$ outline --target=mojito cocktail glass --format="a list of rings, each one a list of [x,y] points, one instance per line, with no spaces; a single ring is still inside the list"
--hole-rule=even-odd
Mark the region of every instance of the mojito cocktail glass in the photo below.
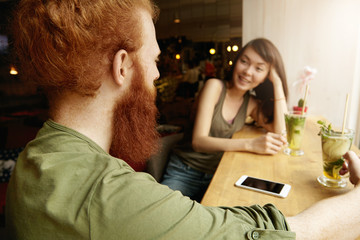
[[[300,111],[290,111],[289,113],[285,114],[286,132],[287,140],[288,144],[284,151],[285,154],[293,156],[300,156],[304,154],[304,150],[301,150],[301,145],[305,127],[306,117],[306,113],[302,114],[302,112]]]
[[[323,175],[318,177],[318,182],[323,185],[327,187],[333,187],[338,188],[345,187],[347,184],[346,177],[340,176],[339,172],[343,165],[345,160],[344,160],[343,156],[346,152],[350,150],[352,143],[354,135],[354,131],[349,129],[344,129],[344,132],[340,131],[336,131],[332,130],[330,131],[322,129],[320,133],[321,137],[322,150],[323,166]]]

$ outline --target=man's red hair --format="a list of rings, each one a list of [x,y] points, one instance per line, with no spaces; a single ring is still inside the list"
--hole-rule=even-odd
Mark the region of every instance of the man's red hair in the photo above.
[[[151,0],[30,0],[24,0],[19,3],[14,19],[14,46],[16,50],[22,75],[26,81],[42,88],[49,94],[54,91],[60,93],[64,90],[74,91],[84,95],[94,95],[101,84],[99,77],[105,72],[110,70],[115,53],[120,49],[124,49],[130,53],[140,48],[142,44],[141,29],[138,9],[144,9],[150,13],[154,20],[158,17],[158,10]]]

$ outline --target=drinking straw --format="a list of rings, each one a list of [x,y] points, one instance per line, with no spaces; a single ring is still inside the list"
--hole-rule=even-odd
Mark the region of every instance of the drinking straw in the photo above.
[[[344,134],[345,127],[346,123],[347,113],[348,104],[349,96],[349,92],[346,97],[345,110],[343,120],[342,130],[342,134]]]
[[[306,87],[304,99],[302,110],[302,115],[304,115],[304,111],[306,107],[306,101],[308,93],[309,86],[307,83]]]

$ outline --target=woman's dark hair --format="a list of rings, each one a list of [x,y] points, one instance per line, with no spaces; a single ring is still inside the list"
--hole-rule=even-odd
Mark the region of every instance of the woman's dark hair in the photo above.
[[[240,51],[236,57],[232,66],[229,77],[230,77],[229,86],[232,87],[233,85],[233,81],[232,77],[233,75],[234,69],[238,60],[242,55],[246,49],[250,47],[257,53],[261,56],[261,58],[271,66],[275,67],[275,69],[281,79],[285,97],[287,100],[288,92],[287,81],[284,66],[281,55],[278,50],[272,42],[267,39],[263,38],[257,38],[247,43]],[[258,115],[261,111],[264,114],[266,123],[269,123],[273,121],[274,105],[274,91],[272,83],[267,76],[264,82],[260,84],[255,88],[253,89],[255,93],[255,97],[259,102],[259,110]]]

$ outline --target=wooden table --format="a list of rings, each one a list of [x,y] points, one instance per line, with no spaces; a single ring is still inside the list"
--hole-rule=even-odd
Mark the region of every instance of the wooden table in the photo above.
[[[320,136],[317,135],[320,129],[316,121],[324,118],[313,116],[308,116],[306,123],[302,147],[305,153],[302,157],[295,157],[289,156],[281,152],[275,155],[264,155],[242,152],[225,152],[206,193],[201,203],[208,206],[247,206],[255,204],[265,205],[267,203],[272,203],[280,209],[285,216],[292,216],[302,211],[321,199],[345,193],[354,187],[349,183],[345,189],[332,189],[321,186],[317,181],[317,177],[322,174],[322,153]],[[288,196],[284,199],[240,188],[234,186],[234,184],[241,175],[247,175],[290,184],[292,187]],[[254,126],[245,126],[241,131],[234,134],[233,138],[252,138],[265,133],[263,129],[252,127]],[[359,149],[353,146],[352,149],[359,154]]]

